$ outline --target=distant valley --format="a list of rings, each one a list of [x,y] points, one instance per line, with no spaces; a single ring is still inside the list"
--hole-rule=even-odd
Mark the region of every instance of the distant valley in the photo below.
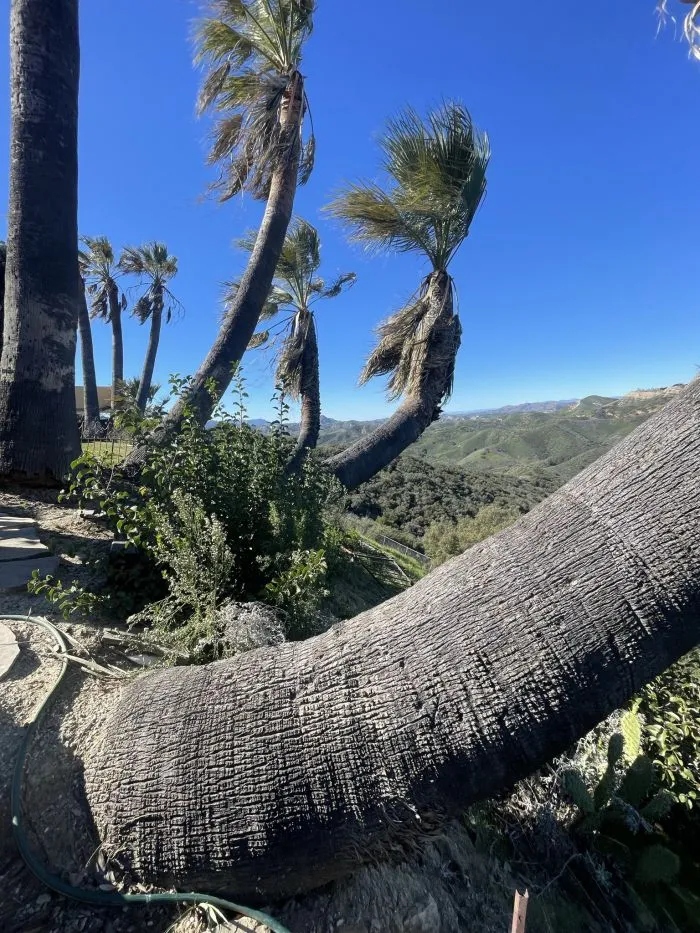
[[[546,409],[535,403],[476,414],[468,413],[441,418],[397,461],[347,497],[349,507],[356,515],[378,521],[394,530],[403,542],[418,547],[428,524],[473,515],[484,505],[496,503],[526,511],[599,457],[674,397],[683,388],[682,384],[657,389],[637,390],[619,398],[591,396],[575,401],[541,403]],[[321,433],[321,444],[336,448],[346,445],[374,428],[379,422],[338,422],[327,418]]]

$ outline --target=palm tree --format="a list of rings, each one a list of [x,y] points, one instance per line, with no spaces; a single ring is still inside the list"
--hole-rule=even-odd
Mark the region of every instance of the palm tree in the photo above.
[[[86,767],[86,788],[99,835],[106,848],[127,853],[131,871],[142,881],[238,892],[239,897],[280,898],[321,885],[352,871],[362,859],[375,858],[438,827],[442,821],[503,790],[562,752],[699,641],[700,602],[700,378],[659,413],[512,526],[439,567],[402,594],[308,641],[261,649],[204,667],[173,667],[139,678],[125,691],[104,726],[99,750]],[[187,723],[187,747],[198,752],[182,754],[182,724]]]
[[[90,300],[90,317],[102,319],[112,327],[112,391],[111,402],[112,412],[117,409],[120,383],[123,379],[123,356],[122,313],[127,307],[126,296],[120,290],[117,282],[120,272],[116,263],[112,247],[107,237],[85,237],[80,238],[86,249],[79,254],[81,270]]]
[[[81,357],[83,376],[84,416],[83,433],[85,437],[95,437],[101,429],[99,399],[97,387],[91,326],[84,281],[81,276],[81,285],[78,309],[78,329],[80,337]]]
[[[161,243],[153,242],[141,247],[125,247],[119,261],[119,267],[124,273],[139,276],[140,284],[146,286],[146,290],[136,303],[132,312],[143,325],[150,317],[151,325],[148,345],[135,404],[141,413],[145,412],[149,396],[159,341],[163,312],[166,311],[166,323],[170,322],[173,308],[179,306],[179,302],[166,285],[177,273],[177,259],[169,254],[166,246]]]
[[[210,161],[221,166],[221,174],[216,186],[223,200],[243,191],[267,202],[260,229],[235,298],[229,306],[216,341],[194,377],[188,394],[173,408],[166,422],[166,434],[177,428],[187,406],[203,425],[209,418],[216,400],[222,396],[231,380],[235,364],[241,360],[251,338],[268,295],[291,216],[297,184],[306,182],[312,170],[315,144],[312,136],[304,146],[301,132],[307,104],[300,68],[304,44],[312,29],[315,0],[210,0],[211,17],[203,20],[197,30],[197,61],[208,69],[199,98],[199,111],[213,111],[216,117]]]
[[[304,219],[296,219],[289,229],[283,246],[270,293],[260,316],[261,320],[270,321],[282,313],[288,313],[281,323],[284,336],[278,358],[277,379],[287,394],[295,400],[301,399],[301,416],[298,442],[287,469],[296,470],[301,464],[307,451],[316,446],[320,429],[321,404],[320,399],[318,348],[313,305],[320,300],[336,297],[356,280],[355,272],[342,274],[330,286],[317,275],[321,262],[318,231]],[[252,348],[269,344],[272,331],[268,328],[255,334],[251,341]],[[254,233],[242,239],[239,244],[245,251],[252,252],[255,240]],[[228,284],[226,303],[235,300],[239,284]]]
[[[375,376],[389,375],[389,398],[404,398],[394,415],[373,432],[327,462],[335,474],[349,489],[359,485],[391,462],[440,416],[442,402],[451,394],[456,356],[461,340],[461,326],[454,310],[455,286],[447,268],[467,236],[486,189],[486,171],[490,155],[488,138],[477,131],[466,108],[453,102],[431,112],[424,123],[411,108],[390,123],[381,144],[390,185],[385,189],[369,182],[349,186],[328,208],[329,212],[347,223],[358,241],[375,250],[395,250],[414,253],[428,260],[432,269],[408,303],[379,327],[379,342],[366,364],[360,378],[361,384]]]
[[[59,482],[80,450],[75,401],[75,354],[79,292],[77,257],[77,138],[79,59],[78,1],[72,0],[38,3],[34,0],[12,0],[10,21],[11,73],[11,157],[2,360],[0,364],[0,476],[24,482]]]
[[[4,316],[5,275],[6,265],[6,242],[0,239],[0,353],[2,348]]]

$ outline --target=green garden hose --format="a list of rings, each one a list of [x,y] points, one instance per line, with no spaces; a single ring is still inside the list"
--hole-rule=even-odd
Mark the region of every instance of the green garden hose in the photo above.
[[[248,908],[212,895],[192,892],[131,894],[76,887],[66,882],[46,869],[37,857],[32,853],[22,826],[21,801],[24,769],[31,741],[39,721],[49,702],[59,686],[68,667],[68,648],[60,630],[47,620],[41,617],[0,613],[0,618],[38,625],[49,633],[56,642],[61,658],[61,669],[53,685],[36,709],[28,725],[19,749],[11,787],[11,809],[13,833],[18,850],[29,869],[43,885],[64,896],[77,901],[100,907],[126,907],[137,904],[151,905],[158,904],[205,904],[252,919],[267,926],[272,933],[291,933],[283,925],[263,912]]]

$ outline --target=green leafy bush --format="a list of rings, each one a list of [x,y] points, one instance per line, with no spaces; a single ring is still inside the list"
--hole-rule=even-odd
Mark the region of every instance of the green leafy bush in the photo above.
[[[691,811],[700,807],[700,648],[684,657],[642,690],[632,707],[644,717],[643,739],[646,750],[653,760],[664,786],[668,788],[680,804]]]
[[[325,593],[323,583],[326,567],[323,548],[329,516],[341,501],[341,488],[314,458],[308,458],[299,472],[289,473],[286,468],[294,442],[283,429],[288,407],[280,395],[276,396],[278,415],[272,433],[266,436],[245,424],[245,389],[240,376],[235,381],[237,405],[232,416],[218,407],[214,414],[216,425],[206,430],[187,412],[181,430],[169,442],[150,441],[136,481],[125,468],[106,466],[92,453],[76,460],[65,498],[96,511],[115,535],[138,552],[138,570],[155,567],[167,590],[157,601],[147,597],[132,607],[136,620],[152,624],[162,636],[169,634],[187,651],[212,632],[217,609],[228,600],[261,599],[278,607],[288,622],[286,637],[298,638],[318,629],[318,606]],[[178,393],[187,383],[175,376],[171,383]]]
[[[677,800],[668,788],[659,788],[659,775],[651,759],[640,752],[644,729],[635,710],[628,710],[622,715],[619,731],[614,731],[607,741],[605,769],[592,779],[584,756],[580,769],[574,762],[561,770],[559,778],[561,788],[578,812],[571,829],[580,836],[584,844],[612,861],[630,891],[657,918],[665,917],[683,929],[700,929],[700,898],[693,892],[698,868],[674,842],[663,824]]]

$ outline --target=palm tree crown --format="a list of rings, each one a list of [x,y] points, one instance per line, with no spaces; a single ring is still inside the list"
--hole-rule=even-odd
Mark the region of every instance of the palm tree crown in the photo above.
[[[115,301],[117,302],[120,310],[124,310],[127,304],[125,294],[120,295],[116,283],[120,273],[114,257],[114,253],[108,238],[103,236],[96,237],[82,236],[81,241],[87,249],[79,251],[79,262],[81,274],[90,297],[90,313],[92,318],[99,318],[109,323],[117,308]]]
[[[285,338],[278,362],[277,378],[291,397],[297,399],[302,392],[304,350],[313,312],[313,305],[319,300],[336,297],[356,280],[356,273],[344,273],[329,284],[317,275],[321,263],[319,234],[317,230],[306,220],[297,217],[291,224],[286,236],[269,295],[259,319],[267,322],[283,311],[291,312],[282,322]],[[255,334],[250,344],[251,348],[262,346],[270,340],[272,330],[266,329]],[[250,253],[255,245],[255,233],[249,233],[238,241],[238,247]],[[226,304],[234,299],[239,284],[227,283]]]
[[[468,111],[460,103],[447,103],[430,113],[424,122],[412,108],[390,122],[381,144],[389,184],[385,187],[370,183],[352,184],[329,205],[328,212],[349,224],[352,238],[371,249],[422,253],[430,262],[433,270],[407,304],[378,327],[379,343],[369,357],[361,375],[361,384],[378,375],[390,375],[388,386],[390,398],[420,392],[438,373],[445,386],[444,399],[451,393],[455,354],[462,334],[457,315],[453,313],[453,281],[447,273],[448,266],[466,237],[486,190],[486,171],[490,156],[488,137],[476,129]],[[445,283],[439,301],[434,300],[438,278]]]
[[[222,163],[222,174],[217,186],[223,201],[244,190],[260,198],[267,198],[273,168],[284,149],[280,118],[293,95],[293,87],[301,62],[302,48],[312,29],[315,0],[210,0],[211,17],[199,22],[196,33],[196,61],[208,70],[198,98],[198,112],[213,110],[216,115],[210,159],[211,164]],[[299,173],[301,184],[308,179],[313,165],[314,143],[312,135],[302,152]]]
[[[180,303],[167,287],[167,283],[177,274],[178,269],[176,257],[170,255],[166,246],[161,243],[153,242],[140,247],[124,247],[117,266],[124,273],[138,276],[143,284],[147,286],[146,290],[136,302],[131,313],[137,317],[140,323],[145,323],[155,310],[165,310],[167,300],[166,322],[170,321],[173,309],[180,307]]]

